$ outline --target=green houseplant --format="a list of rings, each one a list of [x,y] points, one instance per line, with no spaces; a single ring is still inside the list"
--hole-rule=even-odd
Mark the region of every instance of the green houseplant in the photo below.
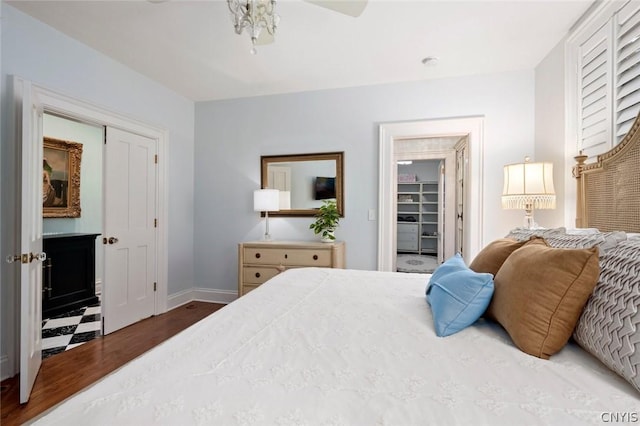
[[[312,223],[309,228],[313,230],[316,235],[320,234],[321,241],[326,242],[331,242],[335,241],[334,231],[338,226],[340,217],[335,200],[331,199],[332,200],[323,200],[323,205],[319,207],[318,212],[315,216],[315,222]]]

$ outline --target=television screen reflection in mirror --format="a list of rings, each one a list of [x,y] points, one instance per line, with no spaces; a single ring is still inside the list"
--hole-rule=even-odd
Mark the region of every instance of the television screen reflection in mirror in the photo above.
[[[314,186],[315,192],[315,199],[318,200],[332,199],[336,198],[335,183],[335,177],[316,177]]]

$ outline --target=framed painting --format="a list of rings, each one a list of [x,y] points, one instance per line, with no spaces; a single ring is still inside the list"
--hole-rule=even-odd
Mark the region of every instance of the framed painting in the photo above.
[[[44,148],[43,155],[43,218],[76,218],[81,216],[80,193],[80,171],[82,151],[83,147],[81,143],[66,141],[45,137],[43,144]]]

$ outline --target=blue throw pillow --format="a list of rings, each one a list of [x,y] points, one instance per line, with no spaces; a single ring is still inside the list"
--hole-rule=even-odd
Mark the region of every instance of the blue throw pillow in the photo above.
[[[490,302],[494,290],[493,275],[489,273],[477,273],[468,268],[460,255],[456,254],[437,268],[432,275],[426,290],[426,298],[431,307],[436,332],[437,336],[444,337],[458,332],[472,324],[484,313]]]

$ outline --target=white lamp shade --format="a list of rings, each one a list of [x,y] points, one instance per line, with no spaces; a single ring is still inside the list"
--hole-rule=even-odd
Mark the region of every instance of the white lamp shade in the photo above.
[[[282,210],[290,210],[291,208],[291,192],[289,191],[279,191],[279,195],[280,199],[279,204],[279,209]]]
[[[504,166],[504,183],[502,199],[503,208],[510,209],[524,209],[528,206],[537,209],[550,209],[555,208],[555,192],[553,182],[553,164],[548,162],[542,162],[534,163],[524,162],[526,163],[513,164]]]
[[[254,191],[254,211],[279,211],[280,199],[279,190],[273,189],[261,189]]]

